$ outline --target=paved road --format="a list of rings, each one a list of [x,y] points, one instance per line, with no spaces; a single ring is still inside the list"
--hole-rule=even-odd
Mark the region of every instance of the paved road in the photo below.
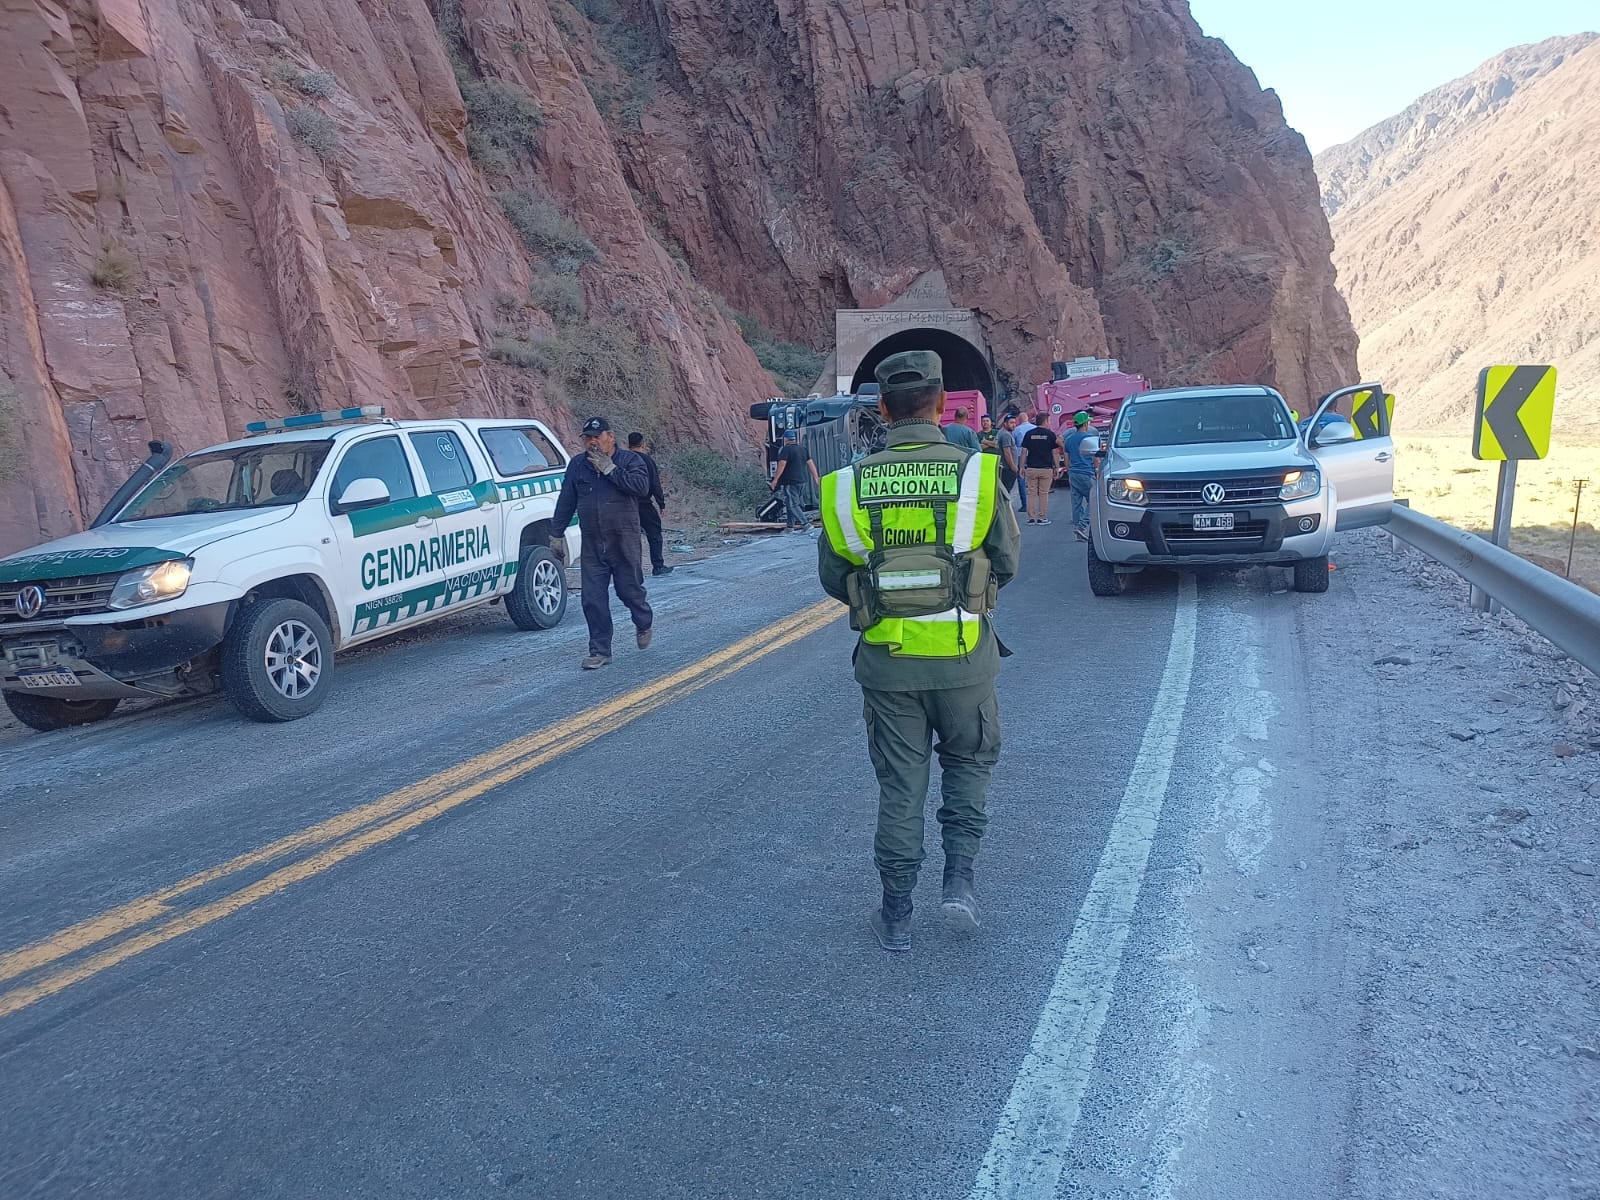
[[[211,700],[0,746],[0,1196],[922,1197],[1342,1194],[1356,1070],[1356,1012],[1325,998],[1351,992],[1327,831],[1314,810],[1283,814],[1341,737],[1284,738],[1319,725],[1296,649],[1340,596],[1298,598],[1269,572],[1141,579],[1118,601],[1093,601],[1066,524],[1025,531],[1024,576],[1004,594],[1003,752],[979,876],[986,928],[965,939],[923,921],[911,956],[884,956],[864,926],[877,892],[869,857],[874,800],[844,622],[814,605],[813,543],[796,537],[746,547],[658,582],[659,639],[599,674],[576,671],[584,637],[576,611],[551,635],[520,634],[495,610],[350,655],[325,709],[289,727],[252,726]],[[1307,914],[1289,934],[1253,909],[1285,899]],[[930,807],[930,861],[918,899],[932,913],[940,861]]]

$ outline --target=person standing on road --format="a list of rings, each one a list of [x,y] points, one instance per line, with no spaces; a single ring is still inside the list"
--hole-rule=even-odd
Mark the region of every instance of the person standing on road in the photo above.
[[[1009,503],[1015,495],[1014,489],[1021,489],[1021,504],[1018,511],[1026,507],[1026,494],[1015,431],[1017,414],[1012,410],[1003,415],[1001,427],[997,434],[996,442],[1001,460],[1001,481]]]
[[[1080,410],[1073,416],[1074,431],[1066,437],[1064,444],[1069,474],[1069,487],[1071,491],[1073,524],[1076,537],[1081,541],[1089,541],[1089,500],[1095,476],[1095,462],[1083,452],[1084,443],[1096,436],[1090,422],[1090,413]]]
[[[642,456],[618,446],[606,418],[595,416],[585,421],[581,433],[585,454],[572,458],[566,469],[551,526],[558,533],[549,543],[557,556],[566,556],[565,531],[576,513],[582,537],[581,565],[581,602],[589,633],[589,654],[580,665],[588,671],[611,663],[613,626],[609,593],[612,587],[632,616],[639,649],[648,647],[652,639],[653,615],[643,583],[639,505],[649,492],[650,474]]]
[[[629,433],[627,448],[644,460],[649,476],[649,492],[638,504],[641,528],[649,548],[652,565],[652,575],[657,577],[669,575],[675,569],[664,562],[664,537],[661,516],[665,509],[665,500],[658,463],[649,452],[650,448],[642,432]]]
[[[1019,410],[1012,409],[1013,424],[1008,427],[1012,433],[1015,444],[1015,460],[1011,465],[1016,474],[1019,497],[1018,511],[1032,511],[1029,507],[1029,488],[1022,453],[1022,440],[1033,427],[1031,418],[1023,416]]]
[[[1000,487],[998,459],[948,444],[938,424],[944,401],[941,359],[930,351],[910,351],[888,356],[877,368],[880,413],[888,423],[886,449],[826,476],[822,483],[823,536],[818,539],[818,572],[824,592],[850,606],[851,627],[860,633],[853,671],[863,693],[868,749],[880,789],[874,856],[882,887],[881,905],[871,915],[871,928],[884,950],[907,951],[911,945],[912,895],[924,856],[923,832],[932,740],[937,735],[943,802],[938,810],[944,853],[941,909],[952,924],[974,930],[980,923],[972,866],[986,825],[985,793],[1001,744],[995,682],[1004,648],[988,622],[999,590],[1016,574],[1021,534]]]
[[[953,423],[944,427],[945,439],[952,444],[975,451],[981,448],[976,433],[970,428],[968,410],[964,407],[957,407],[954,413]]]
[[[980,427],[977,436],[981,452],[999,455],[999,449],[997,442],[997,431],[991,416],[987,413],[981,418]]]
[[[776,471],[769,489],[779,494],[785,509],[785,533],[803,531],[810,526],[805,510],[805,487],[808,469],[811,484],[819,484],[817,469],[805,448],[799,444],[797,430],[790,428],[785,431],[783,447],[779,454]]]
[[[1028,510],[1028,524],[1047,525],[1053,523],[1047,518],[1048,501],[1060,462],[1060,444],[1057,436],[1046,423],[1046,415],[1041,413],[1020,441],[1029,493]]]

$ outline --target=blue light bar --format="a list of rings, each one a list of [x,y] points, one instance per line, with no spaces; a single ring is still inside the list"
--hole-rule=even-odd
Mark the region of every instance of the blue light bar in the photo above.
[[[279,431],[285,431],[324,426],[342,422],[381,419],[385,416],[385,408],[381,406],[363,406],[246,423],[246,434],[254,434]]]

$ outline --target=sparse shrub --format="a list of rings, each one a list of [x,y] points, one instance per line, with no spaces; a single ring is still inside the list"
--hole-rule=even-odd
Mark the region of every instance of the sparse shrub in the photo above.
[[[463,67],[457,67],[457,78],[467,113],[469,152],[484,171],[503,174],[508,173],[517,156],[533,151],[537,145],[537,132],[543,121],[542,112],[537,103],[518,88],[495,78],[478,76]]]
[[[530,286],[530,298],[535,305],[549,313],[558,324],[567,325],[582,319],[586,310],[584,294],[580,282],[572,274],[537,274]]]
[[[332,120],[316,109],[308,106],[302,106],[289,110],[286,116],[286,125],[292,136],[310,149],[325,162],[337,154],[339,143],[337,128]]]
[[[653,438],[659,434],[667,413],[667,374],[658,354],[622,318],[612,317],[600,322],[573,324],[538,345],[541,369],[562,387],[575,414],[604,413],[615,427],[641,431]]]
[[[496,294],[493,301],[493,306],[496,316],[504,321],[508,321],[517,314],[521,307],[521,300],[513,293],[501,291]]]
[[[102,290],[124,294],[131,289],[136,279],[137,269],[134,260],[122,247],[113,243],[107,243],[102,246],[91,272],[91,282]]]
[[[599,259],[599,251],[578,225],[548,202],[525,191],[510,190],[496,193],[496,198],[510,223],[530,253],[546,259],[572,258],[582,261],[593,261]]]
[[[266,73],[268,79],[284,87],[296,87],[301,73],[300,68],[294,63],[286,59],[278,58],[269,63]]]
[[[21,439],[21,420],[20,401],[16,388],[4,373],[0,373],[0,480],[11,480],[20,476],[25,465],[25,460]]]
[[[1180,241],[1169,238],[1156,243],[1148,248],[1145,256],[1151,272],[1156,277],[1166,278],[1176,272],[1188,256],[1188,248]]]
[[[296,90],[305,95],[320,98],[327,98],[334,93],[337,83],[336,77],[329,71],[322,69],[298,73],[293,83]]]
[[[617,20],[620,14],[615,0],[575,0],[575,7],[589,20],[597,24],[612,24]]]
[[[724,305],[721,310],[733,321],[763,367],[770,371],[785,395],[805,395],[822,371],[826,356],[801,344],[785,341],[768,331],[752,316],[736,311]]]
[[[319,411],[319,391],[314,378],[297,371],[285,379],[282,390],[283,396],[292,413],[301,415]]]
[[[669,466],[683,482],[720,493],[739,508],[757,508],[771,495],[766,479],[755,467],[739,463],[708,447],[695,445],[672,449],[668,456]]]
[[[535,368],[544,366],[538,345],[527,339],[508,334],[496,334],[492,338],[487,354],[492,359],[523,368]]]

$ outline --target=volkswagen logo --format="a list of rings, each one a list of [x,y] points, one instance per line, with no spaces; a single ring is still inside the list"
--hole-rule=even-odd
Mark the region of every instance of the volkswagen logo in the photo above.
[[[1226,492],[1223,486],[1217,483],[1208,483],[1202,488],[1201,495],[1204,502],[1209,505],[1217,505],[1223,503],[1226,498]]]
[[[27,585],[20,589],[15,599],[15,608],[20,617],[25,620],[35,618],[44,607],[46,598],[43,588],[37,585]]]

